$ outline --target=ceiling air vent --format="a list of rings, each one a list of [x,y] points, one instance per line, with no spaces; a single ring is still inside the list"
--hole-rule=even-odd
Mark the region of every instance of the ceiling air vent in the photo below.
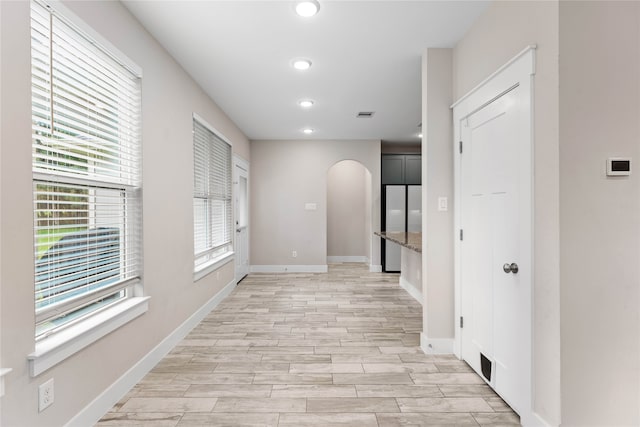
[[[359,112],[356,117],[359,118],[369,118],[373,117],[374,113],[375,112]]]

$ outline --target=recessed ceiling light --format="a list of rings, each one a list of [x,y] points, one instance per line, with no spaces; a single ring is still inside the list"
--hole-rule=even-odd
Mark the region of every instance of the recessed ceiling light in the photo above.
[[[315,15],[319,10],[320,6],[318,1],[314,0],[304,0],[296,2],[295,9],[296,13],[300,16],[305,17],[310,17]]]
[[[313,133],[314,131],[314,129],[310,128],[304,128],[302,131],[304,134],[309,135]]]
[[[306,70],[310,68],[312,64],[310,60],[302,58],[297,58],[292,61],[292,65],[295,69],[300,70]]]
[[[314,101],[309,99],[303,99],[299,101],[298,102],[299,106],[303,107],[304,108],[309,108],[313,106],[314,105]]]

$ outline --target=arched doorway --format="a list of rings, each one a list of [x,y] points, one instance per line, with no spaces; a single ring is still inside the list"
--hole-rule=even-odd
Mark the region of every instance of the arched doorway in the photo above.
[[[359,162],[352,160],[343,160],[333,165],[327,172],[327,263],[348,262],[356,262],[369,263],[372,255],[372,176],[368,169]]]

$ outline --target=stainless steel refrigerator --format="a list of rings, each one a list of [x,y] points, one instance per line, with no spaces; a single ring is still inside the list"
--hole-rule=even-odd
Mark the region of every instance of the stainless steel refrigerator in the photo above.
[[[388,232],[421,232],[421,185],[386,185],[384,188],[384,213],[382,230]],[[388,272],[399,272],[401,267],[401,246],[385,239],[383,245],[383,271]]]

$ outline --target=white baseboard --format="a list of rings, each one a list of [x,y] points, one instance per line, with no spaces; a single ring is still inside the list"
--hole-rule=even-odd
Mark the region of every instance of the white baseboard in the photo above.
[[[555,427],[551,424],[544,420],[538,413],[532,412],[527,416],[521,413],[521,425],[525,427]]]
[[[67,423],[65,427],[80,427],[94,425],[136,384],[203,319],[231,293],[237,284],[234,279],[193,314],[146,355],[110,386],[77,414]]]
[[[370,272],[377,273],[381,273],[382,271],[382,265],[376,265],[370,264],[369,269]]]
[[[414,286],[407,281],[404,277],[400,276],[399,281],[400,286],[407,291],[407,293],[413,297],[416,301],[422,305],[423,304],[423,300],[422,293]]]
[[[364,256],[327,256],[327,263],[368,263],[369,261],[368,257]]]
[[[425,354],[453,354],[453,344],[454,340],[453,338],[447,339],[430,339],[423,333],[421,333],[420,338],[420,346]]]
[[[253,273],[324,273],[328,272],[328,265],[252,265],[249,270]]]

